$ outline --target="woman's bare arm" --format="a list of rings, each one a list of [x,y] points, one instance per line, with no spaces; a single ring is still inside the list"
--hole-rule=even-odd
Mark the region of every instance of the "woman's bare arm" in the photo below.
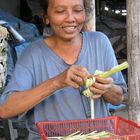
[[[109,89],[111,90],[103,94],[103,98],[108,102],[114,105],[120,105],[122,103],[123,99],[123,91],[121,87],[117,85],[115,85],[113,84],[111,89]]]
[[[46,81],[40,85],[36,87],[29,90],[19,92],[15,92],[10,95],[9,96],[5,102],[4,104],[0,105],[0,118],[9,118],[20,114],[24,112],[29,110],[42,101],[49,96],[57,89],[57,85],[55,85],[55,80],[53,79],[49,79],[51,80]],[[48,85],[50,86],[47,86]]]
[[[61,89],[65,87],[70,86],[74,88],[79,88],[87,78],[89,74],[85,68],[78,66],[72,66],[66,70],[55,77],[50,79],[46,81],[34,88],[24,91],[16,92],[12,93],[2,105],[0,105],[0,118],[9,118],[20,114],[24,112],[29,110],[38,104],[49,96],[53,94],[55,90]]]

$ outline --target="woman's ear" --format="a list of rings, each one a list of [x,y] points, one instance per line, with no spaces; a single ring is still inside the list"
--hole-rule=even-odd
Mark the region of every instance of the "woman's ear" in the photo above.
[[[46,14],[44,12],[42,15],[44,24],[49,25],[49,20]]]
[[[50,23],[48,18],[45,19],[45,24],[48,25],[50,24],[48,23]]]

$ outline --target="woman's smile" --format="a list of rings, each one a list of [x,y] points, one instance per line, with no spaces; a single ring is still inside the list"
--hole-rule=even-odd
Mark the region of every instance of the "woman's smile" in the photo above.
[[[77,28],[75,27],[77,26],[70,25],[68,26],[62,26],[63,31],[67,33],[71,33],[75,32]]]

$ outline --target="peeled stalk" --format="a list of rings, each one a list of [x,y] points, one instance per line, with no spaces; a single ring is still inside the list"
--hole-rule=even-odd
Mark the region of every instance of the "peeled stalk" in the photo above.
[[[95,131],[93,131],[89,133],[85,134],[81,132],[77,131],[78,132],[75,132],[65,137],[60,138],[59,140],[90,140],[104,138],[108,138],[114,136],[118,136],[110,132],[104,131],[99,132]]]

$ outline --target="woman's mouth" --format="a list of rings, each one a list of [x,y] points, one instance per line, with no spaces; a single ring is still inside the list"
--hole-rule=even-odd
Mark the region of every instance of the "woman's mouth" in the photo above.
[[[75,32],[76,28],[76,26],[63,26],[62,29],[67,33],[71,33]]]

